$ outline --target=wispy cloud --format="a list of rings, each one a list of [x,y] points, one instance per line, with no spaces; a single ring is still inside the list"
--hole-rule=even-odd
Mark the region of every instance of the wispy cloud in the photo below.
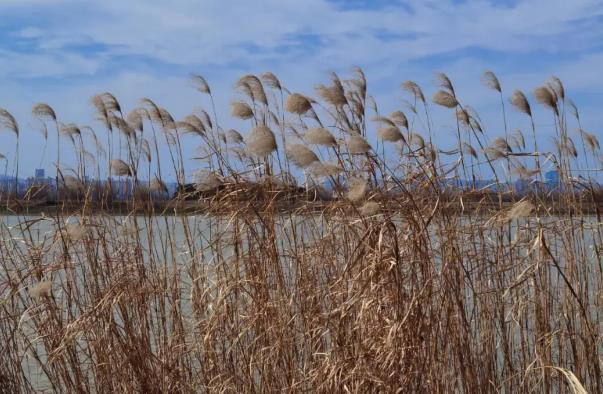
[[[597,71],[603,64],[603,2],[597,0],[459,1],[455,0],[351,1],[308,0],[304,1],[265,0],[252,2],[244,0],[195,2],[184,0],[165,1],[147,0],[84,2],[73,0],[3,0],[0,4],[3,19],[0,28],[0,106],[10,107],[20,118],[27,118],[32,101],[46,100],[59,106],[66,120],[85,122],[90,119],[89,96],[100,91],[113,90],[128,104],[135,105],[137,96],[150,96],[177,109],[191,110],[194,93],[187,90],[186,76],[192,71],[204,73],[215,87],[220,105],[226,107],[232,96],[232,82],[243,73],[273,70],[291,89],[312,93],[312,85],[323,81],[328,70],[344,71],[355,65],[363,66],[369,78],[369,88],[387,110],[401,106],[399,83],[410,78],[432,88],[432,71],[447,71],[458,84],[464,99],[482,105],[487,113],[497,100],[479,85],[479,74],[486,68],[494,68],[508,90],[521,87],[528,91],[554,73],[562,77],[570,91],[589,108],[602,104],[603,98],[598,94],[603,84]],[[598,111],[592,110],[592,119],[600,119]]]

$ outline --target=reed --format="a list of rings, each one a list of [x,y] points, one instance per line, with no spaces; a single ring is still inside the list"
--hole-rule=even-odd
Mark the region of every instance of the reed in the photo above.
[[[36,200],[38,194],[1,193],[6,207],[0,229],[0,392],[307,392],[602,392],[603,237],[601,210],[603,192],[596,181],[600,170],[583,175],[579,160],[601,167],[601,153],[597,135],[583,130],[577,110],[560,80],[553,78],[535,91],[535,100],[553,113],[558,135],[551,151],[536,146],[538,130],[528,98],[517,89],[509,99],[519,113],[507,115],[501,100],[506,131],[530,117],[533,141],[527,145],[521,130],[489,136],[476,110],[462,102],[448,76],[438,73],[433,110],[455,118],[458,140],[449,148],[438,138],[447,128],[434,124],[423,90],[413,81],[401,85],[411,97],[407,105],[384,117],[367,90],[366,75],[357,68],[349,80],[332,74],[329,83],[316,87],[317,98],[290,92],[274,74],[246,75],[234,84],[239,97],[231,105],[231,115],[247,123],[243,132],[222,129],[215,112],[199,109],[180,120],[149,99],[142,99],[142,107],[126,111],[115,96],[105,92],[92,98],[93,109],[108,140],[87,126],[61,122],[48,104],[35,104],[32,115],[57,128],[57,139],[67,139],[76,159],[71,164],[64,150],[57,151],[58,202]],[[461,184],[457,173],[492,171],[492,185]],[[179,187],[170,197],[159,150],[167,154]],[[187,181],[188,160],[181,146],[192,143],[201,145],[194,158],[198,168]],[[119,201],[111,175],[131,179],[132,187],[124,201]],[[503,160],[508,179],[530,186],[523,192],[498,181],[498,160]],[[0,110],[0,127],[18,136],[18,122],[7,110]],[[213,92],[204,77],[192,76],[196,89],[213,103]],[[540,181],[543,171],[559,170],[560,183],[546,188]],[[499,78],[489,71],[483,75],[486,86],[504,97]],[[96,167],[96,180],[87,177],[92,162]],[[34,202],[43,206],[33,214]],[[533,156],[535,168],[526,165]]]

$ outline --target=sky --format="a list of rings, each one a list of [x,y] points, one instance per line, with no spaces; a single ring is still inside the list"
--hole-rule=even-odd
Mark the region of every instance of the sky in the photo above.
[[[210,108],[207,98],[194,90],[189,79],[191,72],[203,75],[212,86],[222,128],[236,127],[245,135],[248,126],[229,118],[228,104],[238,96],[232,86],[241,75],[273,71],[289,90],[314,96],[314,85],[328,82],[330,70],[348,76],[353,66],[361,66],[368,77],[368,88],[384,113],[401,108],[405,96],[399,85],[407,79],[420,83],[429,98],[437,89],[434,72],[446,72],[452,80],[462,102],[477,108],[491,136],[502,133],[499,97],[479,81],[484,69],[496,72],[507,98],[517,87],[528,93],[554,75],[562,78],[569,95],[580,108],[584,128],[600,137],[603,120],[603,0],[528,0],[524,1],[460,0],[307,0],[301,1],[279,0],[170,0],[87,1],[77,0],[0,0],[0,106],[14,114],[21,126],[21,174],[31,175],[36,167],[51,169],[57,144],[52,134],[45,143],[31,114],[32,104],[46,101],[55,109],[61,121],[102,128],[94,119],[90,97],[107,90],[116,96],[126,110],[136,107],[140,97],[149,97],[181,118],[197,107]],[[432,108],[438,125],[436,142],[444,148],[454,145],[451,114],[443,108]],[[540,109],[535,113],[541,144],[549,144],[553,133],[551,116]],[[0,151],[12,166],[14,135],[0,130]],[[527,119],[509,109],[509,127],[527,129]],[[185,156],[193,158],[195,142],[185,143]],[[192,159],[186,164],[191,170],[197,165]]]

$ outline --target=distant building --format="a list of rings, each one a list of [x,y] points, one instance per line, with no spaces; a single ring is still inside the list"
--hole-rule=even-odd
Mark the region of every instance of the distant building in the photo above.
[[[546,183],[557,184],[560,182],[559,172],[557,170],[554,170],[546,172],[544,177]]]
[[[43,169],[35,169],[35,178],[37,179],[41,179],[45,178],[45,170]]]

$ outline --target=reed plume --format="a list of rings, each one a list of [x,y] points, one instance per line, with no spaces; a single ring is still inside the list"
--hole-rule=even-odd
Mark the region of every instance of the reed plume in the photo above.
[[[364,138],[359,135],[352,135],[346,142],[348,148],[348,152],[354,155],[359,154],[363,154],[367,153],[372,149],[369,143]]]
[[[133,175],[133,173],[129,165],[124,162],[123,160],[119,159],[115,159],[111,160],[110,165],[111,174],[115,176],[128,176],[128,177]]]
[[[368,188],[368,184],[366,180],[362,178],[354,178],[350,180],[348,190],[345,196],[349,201],[356,203],[363,200],[367,192]]]
[[[399,129],[397,127],[393,127],[389,126],[391,127],[387,127],[379,128],[377,131],[378,138],[388,142],[397,142],[403,140],[403,136]]]
[[[531,107],[527,98],[523,92],[519,90],[515,90],[512,94],[510,101],[513,106],[518,110],[523,113],[531,117],[532,115]]]
[[[499,81],[494,72],[488,70],[487,69],[482,76],[482,81],[484,84],[486,86],[501,93],[502,93],[502,89]]]
[[[39,298],[48,297],[51,295],[52,285],[52,281],[48,280],[38,282],[29,288],[29,293],[32,298]]]
[[[253,111],[250,106],[246,103],[242,101],[238,101],[231,103],[231,115],[236,118],[242,119],[244,120],[252,118],[254,116]]]
[[[288,96],[286,101],[285,106],[286,111],[300,115],[302,115],[309,111],[312,107],[310,100],[306,97],[302,95],[297,93],[293,93]]]
[[[319,177],[333,177],[338,175],[345,170],[335,163],[327,163],[316,161],[310,164],[308,168],[308,172],[312,175]]]
[[[304,134],[304,138],[308,144],[316,145],[320,145],[324,146],[333,147],[337,145],[337,142],[335,138],[327,129],[323,128],[311,128]]]
[[[203,76],[197,74],[193,74],[192,76],[191,74],[191,80],[198,91],[205,94],[211,95],[211,90],[209,85],[206,80]]]
[[[293,144],[287,146],[286,153],[287,157],[292,161],[292,163],[301,168],[305,168],[315,162],[319,161],[318,156],[311,150],[305,146],[300,144]]]
[[[558,115],[557,98],[556,94],[547,86],[543,86],[535,89],[534,92],[534,96],[537,102],[550,109],[554,111],[555,115]]]
[[[372,201],[368,201],[359,208],[359,213],[363,216],[374,216],[380,213],[381,209],[381,207],[379,203]]]
[[[453,108],[457,107],[459,103],[458,102],[454,96],[447,92],[442,90],[440,90],[434,94],[432,100],[434,103],[447,108]]]
[[[269,155],[277,149],[277,146],[274,134],[268,127],[264,125],[260,125],[252,129],[246,140],[246,145],[249,152],[256,156],[260,157],[264,157]]]

